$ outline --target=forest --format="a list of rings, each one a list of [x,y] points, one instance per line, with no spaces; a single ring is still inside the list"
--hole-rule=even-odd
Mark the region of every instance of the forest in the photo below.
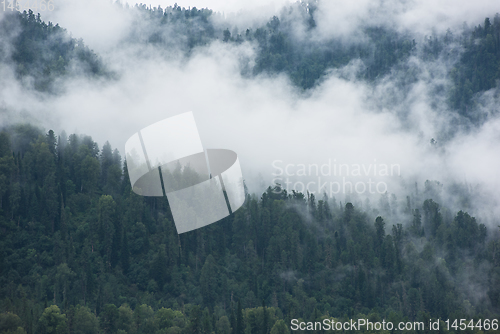
[[[375,83],[389,76],[396,76],[403,93],[415,82],[421,69],[408,61],[412,57],[425,62],[437,62],[446,67],[446,75],[451,84],[439,87],[435,94],[445,96],[449,108],[455,112],[459,123],[474,126],[482,125],[491,115],[481,111],[480,93],[496,87],[496,83],[500,78],[500,14],[496,14],[473,27],[465,25],[460,32],[452,32],[449,28],[446,33],[419,38],[410,31],[400,32],[385,26],[364,26],[362,33],[365,38],[348,42],[337,38],[319,36],[314,18],[316,3],[312,1],[295,3],[284,9],[279,16],[273,16],[265,26],[248,28],[240,33],[237,27],[227,26],[220,14],[208,9],[186,8],[175,5],[166,8],[146,6],[142,4],[131,7],[115,3],[124,11],[132,11],[135,15],[130,30],[120,43],[124,45],[152,46],[165,53],[165,58],[181,56],[188,58],[214,41],[237,44],[246,42],[254,44],[257,50],[253,66],[248,59],[240,61],[241,75],[251,77],[264,73],[270,76],[285,72],[293,84],[305,92],[317,86],[331,70],[340,68],[357,59],[363,65],[356,75],[358,79]],[[72,76],[87,76],[95,79],[118,80],[119,74],[109,69],[106,63],[80,39],[73,38],[65,29],[51,22],[45,23],[39,14],[29,12],[8,14],[0,23],[0,35],[5,37],[12,44],[12,48],[0,45],[0,61],[15,67],[18,79],[30,87],[43,92],[60,94],[64,89],[59,80]],[[305,25],[306,37],[296,38],[293,28],[298,25]],[[12,35],[13,26],[19,27],[20,33]]]
[[[232,215],[204,228],[178,235],[165,197],[141,197],[131,192],[126,166],[118,151],[106,143],[101,148],[90,136],[46,133],[31,125],[15,125],[0,132],[0,229],[0,330],[4,333],[286,333],[291,319],[314,321],[327,318],[402,321],[432,319],[491,319],[498,317],[500,308],[500,242],[497,230],[488,228],[464,211],[453,212],[427,196],[439,194],[439,183],[427,181],[422,192],[413,191],[403,202],[388,194],[382,195],[378,204],[344,202],[331,198],[286,191],[276,184],[258,197],[248,193],[245,205]]]
[[[178,236],[166,197],[142,197],[132,193],[125,159],[108,142],[96,143],[90,135],[58,133],[28,123],[0,124],[0,333],[158,333],[275,334],[290,333],[291,320],[309,321],[363,319],[398,322],[440,320],[440,333],[447,333],[443,321],[457,319],[480,320],[500,318],[500,228],[494,224],[488,224],[468,213],[474,211],[470,199],[473,195],[464,184],[456,185],[459,210],[442,196],[442,184],[432,179],[414,186],[405,195],[385,193],[375,202],[347,196],[340,198],[284,190],[280,184],[271,184],[263,194],[247,193],[244,206],[220,222]],[[308,37],[316,35],[315,6],[301,1],[258,28],[250,27],[242,32],[212,19],[221,15],[208,9],[178,7],[154,8],[141,5],[121,9],[137,13],[137,18],[123,44],[152,46],[168,53],[180,51],[187,59],[208,43],[252,43],[258,49],[253,67],[243,59],[240,74],[247,77],[284,73],[303,94],[317,86],[328,73],[358,59],[363,65],[356,79],[374,83],[390,76],[398,76],[403,90],[416,80],[416,69],[407,61],[412,57],[429,62],[446,61],[449,84],[438,91],[459,120],[474,128],[495,115],[482,113],[480,93],[496,88],[500,75],[500,14],[495,15],[458,34],[450,32],[417,40],[410,32],[402,33],[387,27],[364,27],[365,41],[348,43],[332,38],[325,42],[312,38],[296,39],[291,31],[296,19],[306,23]],[[97,82],[119,80],[119,75],[94,51],[57,24],[43,22],[41,15],[30,12],[8,14],[0,22],[0,63],[13,68],[17,81],[44,96],[64,94],[64,79],[81,75]],[[475,327],[449,331],[459,333],[500,333]],[[386,333],[436,333],[429,328],[419,331],[371,331]]]

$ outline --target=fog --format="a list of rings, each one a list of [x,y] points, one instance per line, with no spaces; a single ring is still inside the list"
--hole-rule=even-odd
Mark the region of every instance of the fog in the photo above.
[[[330,160],[340,164],[399,164],[401,174],[390,177],[377,175],[375,179],[388,183],[388,193],[395,193],[401,201],[414,189],[415,181],[423,188],[424,180],[437,180],[447,187],[455,183],[466,183],[475,201],[471,214],[481,217],[492,226],[496,226],[499,213],[500,127],[498,96],[494,90],[481,95],[483,112],[489,115],[486,123],[474,128],[454,126],[455,116],[447,108],[444,97],[435,96],[435,86],[447,84],[445,74],[450,65],[441,59],[431,62],[422,62],[412,56],[407,62],[417,70],[417,80],[408,91],[402,91],[396,74],[391,74],[374,84],[357,78],[356,74],[362,64],[355,61],[340,69],[330,71],[320,85],[305,93],[291,84],[286,75],[246,77],[241,75],[241,64],[254,65],[256,45],[246,42],[239,45],[215,41],[208,46],[196,48],[189,58],[175,57],[175,48],[165,51],[149,46],[121,43],[130,32],[130,22],[135,14],[110,2],[92,1],[68,1],[58,4],[55,12],[43,14],[41,19],[58,23],[97,52],[106,64],[118,74],[117,78],[97,80],[84,77],[73,77],[63,81],[64,95],[45,95],[25,88],[14,79],[13,69],[4,65],[0,70],[0,105],[7,113],[0,114],[0,121],[4,124],[27,121],[60,132],[88,134],[101,145],[107,140],[123,154],[125,141],[138,130],[159,120],[188,111],[193,111],[204,147],[232,149],[239,155],[244,177],[251,192],[261,193],[276,178],[273,162],[278,161],[280,165],[316,164],[320,166]],[[449,28],[459,33],[465,20],[471,26],[483,23],[485,17],[492,17],[497,10],[496,1],[484,0],[473,2],[444,0],[392,1],[319,1],[316,19],[317,38],[339,37],[346,40],[363,38],[358,26],[368,23],[388,25],[402,32],[411,30],[419,39],[433,32],[443,33]],[[226,12],[226,17],[218,17],[219,24],[266,22],[273,13],[279,15],[283,1],[263,2],[192,1],[190,6],[209,7]],[[304,182],[317,179],[316,174],[299,178]],[[442,198],[453,203],[453,193],[447,193]],[[453,127],[453,137],[443,137]],[[431,139],[436,139],[438,144],[430,145]],[[344,194],[338,194],[337,199],[344,200]],[[178,5],[189,6],[186,0]],[[164,7],[170,3],[158,2]]]

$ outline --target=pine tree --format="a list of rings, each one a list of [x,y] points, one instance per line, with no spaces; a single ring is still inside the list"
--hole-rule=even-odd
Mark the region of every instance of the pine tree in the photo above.
[[[129,270],[130,264],[129,256],[130,256],[129,252],[128,243],[127,231],[125,229],[123,232],[123,238],[121,252],[121,260],[120,258],[122,270],[124,274],[127,274]]]
[[[151,271],[151,275],[153,279],[157,282],[159,289],[162,290],[165,283],[167,279],[168,272],[167,263],[167,259],[165,254],[164,245],[161,245],[157,256],[152,265]]]
[[[378,215],[375,222],[376,236],[375,243],[376,241],[376,246],[380,253],[384,239],[385,235],[385,223],[382,217]]]
[[[209,254],[206,259],[201,271],[200,280],[201,291],[205,305],[214,306],[218,296],[218,284],[217,279],[218,277],[217,272],[217,268],[215,260],[213,256]]]
[[[265,302],[263,299],[262,301],[263,314],[262,327],[262,334],[267,334],[268,332],[268,326],[269,318],[268,311],[266,307]]]
[[[237,316],[236,319],[236,329],[235,334],[244,334],[244,322],[242,309],[240,300],[239,302],[238,300]]]

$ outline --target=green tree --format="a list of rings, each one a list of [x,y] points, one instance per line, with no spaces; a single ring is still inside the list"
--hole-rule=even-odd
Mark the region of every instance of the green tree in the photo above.
[[[101,327],[104,331],[107,334],[113,334],[117,332],[118,328],[117,329],[117,324],[119,317],[119,312],[117,307],[113,304],[106,304],[102,313],[100,318],[101,324],[100,328]]]
[[[238,305],[237,310],[235,334],[244,334],[244,329],[245,327],[241,303],[242,302],[238,301]]]
[[[57,303],[57,298],[58,292],[62,289],[63,300],[63,304],[66,304],[67,298],[68,286],[69,280],[73,278],[76,274],[68,267],[67,263],[61,263],[57,268],[54,287],[54,298]]]
[[[188,333],[193,334],[198,334],[202,333],[202,312],[199,306],[195,305],[191,308],[190,312],[189,321]]]
[[[279,319],[281,320],[277,320],[271,330],[270,334],[288,334],[289,332],[289,330],[285,322],[286,321]]]
[[[99,161],[95,158],[91,156],[87,155],[83,160],[81,164],[81,176],[82,180],[81,185],[81,192],[85,191],[89,193],[93,193],[97,190],[99,177],[100,173],[100,166]]]
[[[97,319],[95,315],[91,313],[90,309],[87,307],[78,305],[75,312],[72,322],[72,332],[76,334],[91,334],[98,333],[99,329],[99,324]]]
[[[263,299],[262,304],[263,315],[262,324],[262,334],[267,334],[268,332],[268,328],[269,316],[268,311],[265,304],[265,302]]]
[[[49,130],[49,131],[46,135],[46,140],[49,147],[49,150],[55,158],[57,149],[57,139],[53,130]]]
[[[381,249],[385,236],[385,223],[382,217],[378,216],[375,221],[376,238],[375,240],[377,249]]]
[[[230,334],[232,329],[231,328],[229,320],[227,316],[223,316],[217,321],[216,325],[217,333],[222,334]]]
[[[129,259],[130,255],[128,245],[128,240],[127,233],[124,229],[123,233],[122,248],[121,247],[120,260],[122,269],[124,274],[127,274],[130,266],[130,261]]]
[[[107,264],[109,268],[111,265],[111,255],[113,247],[113,241],[115,232],[115,223],[116,215],[115,217],[116,203],[110,195],[102,195],[99,200],[98,211],[98,238],[100,245],[101,253],[106,256]]]
[[[10,312],[5,312],[7,313],[0,313],[0,333],[5,334],[26,334],[26,332],[22,327],[22,322],[18,315],[15,314]]]
[[[427,237],[436,237],[438,229],[442,222],[442,216],[439,208],[439,204],[430,199],[424,201],[423,207],[424,213],[424,227],[425,233]]]
[[[46,308],[38,321],[38,332],[42,333],[51,334],[65,334],[67,331],[66,314],[61,314],[60,310],[57,305],[53,305]]]
[[[118,308],[119,314],[117,324],[117,328],[120,330],[124,331],[126,333],[135,333],[136,329],[136,327],[134,321],[134,313],[128,304],[123,304]]]
[[[134,317],[135,323],[137,327],[137,333],[154,333],[156,330],[156,326],[153,309],[149,306],[145,304],[136,307],[134,311]]]
[[[158,254],[154,260],[151,267],[151,276],[157,283],[159,288],[162,289],[167,279],[168,273],[169,275],[167,265],[168,265],[167,260],[165,253],[164,245],[161,245]]]
[[[3,131],[0,134],[0,211],[3,207],[3,198],[8,189],[10,182],[10,176],[14,166],[14,162],[10,148],[10,140],[8,134]]]
[[[205,263],[202,268],[200,278],[200,283],[203,299],[206,305],[212,306],[216,302],[218,294],[218,284],[217,280],[218,276],[217,269],[217,265],[213,256],[209,254],[206,259]]]

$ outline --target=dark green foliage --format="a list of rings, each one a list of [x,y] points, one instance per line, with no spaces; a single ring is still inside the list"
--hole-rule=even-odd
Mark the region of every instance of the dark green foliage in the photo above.
[[[239,302],[238,300],[237,312],[236,325],[234,333],[237,334],[244,334],[244,322],[242,309],[240,300]]]
[[[99,324],[97,318],[95,314],[91,313],[88,307],[77,306],[72,321],[72,325],[73,329],[72,332],[76,334],[90,334],[97,333],[99,329]]]
[[[21,319],[15,314],[8,312],[6,313],[1,313],[0,316],[0,333],[15,333],[19,329],[17,328],[22,328],[21,326],[22,324]]]
[[[61,314],[60,310],[57,305],[53,305],[46,308],[40,318],[38,322],[38,332],[50,334],[62,334],[67,332],[67,328],[66,315]]]
[[[205,305],[213,307],[213,303],[217,298],[219,294],[218,274],[217,265],[213,256],[209,254],[201,270],[200,281],[200,285],[201,291]]]
[[[190,322],[187,333],[194,334],[201,334],[202,332],[202,325],[201,320],[202,322],[201,316],[202,318],[202,312],[199,306],[195,305],[196,306],[193,306],[190,312],[189,322]]]
[[[329,69],[341,67],[356,59],[362,60],[367,67],[360,73],[360,77],[370,80],[376,79],[386,74],[396,65],[407,58],[415,49],[415,41],[404,35],[400,36],[396,32],[381,28],[366,28],[365,33],[368,38],[369,43],[348,43],[332,38],[320,43],[314,41],[319,33],[314,30],[309,30],[307,37],[300,39],[293,35],[291,27],[302,22],[294,22],[297,18],[292,12],[304,10],[299,7],[291,6],[287,15],[283,14],[282,20],[275,16],[269,21],[266,27],[259,28],[254,31],[248,30],[244,38],[258,43],[260,48],[253,71],[255,75],[262,72],[275,73],[284,72],[288,74],[294,84],[305,89],[313,88],[323,76],[327,73]],[[309,20],[313,14],[309,12],[311,16],[305,16],[303,20]]]
[[[427,318],[498,318],[500,307],[500,242],[497,234],[463,210],[452,215],[441,198],[442,184],[427,181],[421,201],[412,202],[410,193],[400,216],[389,193],[380,197],[379,214],[360,210],[355,202],[339,203],[327,197],[285,191],[278,185],[268,188],[260,198],[249,195],[244,206],[231,216],[202,229],[177,236],[167,199],[140,197],[131,192],[127,169],[118,151],[106,142],[102,149],[88,136],[45,134],[31,125],[18,125],[0,131],[0,332],[35,333],[212,333],[287,333],[291,317],[314,321],[323,317],[415,320],[427,322]],[[364,27],[365,43],[347,42],[331,38],[318,43],[313,3],[308,8],[292,7],[292,12],[271,18],[266,25],[240,33],[231,27],[214,27],[211,10],[175,6],[164,9],[141,5],[134,8],[148,25],[147,33],[132,29],[126,42],[151,44],[164,49],[179,47],[188,58],[194,49],[218,39],[228,44],[253,43],[257,48],[254,68],[242,67],[243,76],[287,74],[293,84],[305,90],[315,87],[328,72],[358,59],[362,64],[355,77],[371,84],[402,68],[411,55],[430,62],[453,59],[448,75],[452,84],[447,93],[450,107],[476,124],[484,120],[477,110],[479,93],[496,87],[500,74],[500,15],[456,36],[449,32],[442,36],[429,36],[419,46],[410,35],[379,27]],[[5,16],[0,24],[0,35],[12,42],[12,54],[2,53],[0,60],[14,65],[20,81],[33,76],[35,90],[56,91],[55,80],[71,75],[72,64],[91,77],[107,74],[99,58],[80,41],[70,38],[65,30],[30,12]],[[307,28],[306,39],[292,35],[293,11],[298,11]],[[456,59],[446,58],[452,48],[461,50]],[[465,210],[472,209],[465,195],[459,207]],[[16,26],[20,34],[9,33]],[[408,74],[408,85],[415,78]]]
[[[453,108],[457,109],[460,113],[477,121],[479,117],[473,113],[473,105],[471,102],[475,94],[496,87],[496,82],[500,77],[500,15],[496,14],[492,24],[489,18],[486,18],[483,26],[479,25],[466,34],[462,38],[462,43],[464,51],[459,62],[451,72],[451,78],[454,82],[454,86],[450,93],[450,99]]]
[[[404,216],[376,216],[360,211],[351,201],[340,207],[327,196],[317,202],[313,194],[288,193],[279,186],[269,187],[259,200],[249,195],[244,206],[233,215],[204,228],[177,236],[166,199],[141,197],[133,194],[127,186],[126,169],[119,176],[118,187],[109,187],[109,178],[102,177],[104,171],[122,163],[108,146],[103,154],[90,137],[70,135],[65,145],[54,132],[32,138],[22,155],[11,151],[17,147],[9,138],[22,139],[23,127],[12,127],[0,134],[2,205],[0,216],[0,326],[11,329],[21,327],[28,331],[95,333],[97,328],[106,333],[166,333],[208,333],[217,330],[224,333],[284,333],[291,318],[320,319],[325,316],[352,317],[370,314],[374,317],[402,319],[497,316],[499,311],[500,254],[498,236],[465,212],[459,211],[455,217],[445,214],[448,209],[429,199],[406,210]],[[482,295],[471,295],[464,285],[473,285],[481,282]],[[387,196],[382,195],[381,208],[388,205]],[[392,201],[388,212],[399,210]],[[428,181],[428,194],[434,193]],[[392,225],[389,235],[385,225]]]
[[[0,134],[3,187],[1,221],[0,305],[7,328],[21,327],[31,332],[33,328],[46,332],[95,332],[97,327],[104,332],[164,333],[168,329],[176,333],[209,333],[215,330],[225,333],[276,333],[287,332],[286,324],[291,318],[320,319],[324,316],[351,317],[371,312],[378,317],[419,319],[423,311],[437,317],[457,316],[467,305],[462,300],[474,300],[463,287],[464,274],[475,270],[486,277],[485,294],[475,297],[474,306],[478,313],[498,315],[499,242],[488,235],[488,229],[462,210],[448,219],[446,208],[428,198],[420,205],[400,209],[406,213],[392,224],[391,234],[386,234],[386,220],[381,216],[374,217],[358,210],[351,201],[340,207],[327,197],[317,201],[314,194],[288,193],[279,186],[269,187],[259,200],[249,195],[245,205],[233,215],[205,228],[180,235],[176,233],[166,199],[141,197],[133,194],[127,186],[126,167],[122,173],[120,156],[107,143],[101,152],[91,137],[70,135],[65,144],[51,131],[32,138],[22,155],[12,150],[17,147],[9,138],[22,139],[23,127],[13,127]],[[390,204],[386,193],[380,200],[381,209],[389,213],[387,220],[393,222],[396,202]],[[119,171],[117,186],[109,187],[109,171],[115,165]],[[440,194],[440,184],[426,182],[426,194]]]
[[[74,39],[62,28],[58,24],[54,25],[50,22],[46,23],[42,20],[40,14],[36,14],[31,10],[22,13],[16,12],[7,14],[0,25],[0,36],[9,38],[12,44],[13,49],[10,54],[5,55],[4,61],[14,64],[18,78],[22,79],[30,76],[34,79],[33,88],[47,92],[57,92],[59,87],[53,85],[57,78],[73,74],[71,64],[74,63],[81,70],[81,74],[96,76],[107,74],[101,61],[96,54],[84,45],[83,41]],[[18,34],[11,34],[12,31],[18,31]]]
[[[17,125],[0,132],[0,313],[0,330],[52,333],[73,332],[144,333],[284,333],[291,317],[315,320],[325,316],[407,319],[493,317],[498,316],[500,305],[500,244],[497,234],[462,210],[453,216],[440,199],[442,184],[427,181],[421,203],[411,203],[409,193],[404,215],[396,218],[394,202],[388,193],[380,197],[380,215],[359,210],[353,203],[340,204],[327,197],[285,191],[278,185],[268,188],[260,198],[249,196],[244,206],[234,214],[208,227],[178,236],[166,199],[140,197],[131,192],[127,169],[116,149],[106,142],[101,150],[90,136],[46,134],[29,125]],[[495,87],[500,75],[500,16],[456,37],[451,34],[427,37],[419,51],[411,36],[376,27],[364,27],[369,44],[343,43],[333,38],[321,44],[309,38],[299,40],[291,32],[292,16],[273,17],[265,26],[239,34],[235,29],[213,27],[210,10],[174,6],[163,9],[138,6],[134,9],[154,23],[145,41],[133,31],[127,40],[170,48],[172,40],[165,32],[182,37],[181,48],[188,56],[195,47],[206,45],[217,38],[227,43],[253,42],[258,48],[255,66],[242,75],[286,73],[294,84],[304,89],[313,88],[330,69],[338,68],[358,59],[364,64],[357,77],[372,83],[404,64],[411,54],[435,62],[455,43],[464,49],[449,74],[453,84],[449,93],[450,106],[473,121],[482,121],[474,112],[476,94]],[[37,90],[50,91],[56,78],[67,76],[70,62],[79,62],[85,74],[100,75],[106,72],[95,54],[57,25],[46,24],[31,12],[7,16],[2,22],[1,35],[7,35],[5,24],[19,25],[20,33],[11,37],[14,51],[6,61],[15,65],[19,79],[32,76]],[[310,37],[315,35],[314,6],[303,16]],[[466,198],[462,209],[471,209]]]
[[[100,326],[106,334],[115,333],[117,332],[117,324],[119,316],[119,312],[117,307],[113,304],[106,304],[102,313],[101,314],[101,324]]]

